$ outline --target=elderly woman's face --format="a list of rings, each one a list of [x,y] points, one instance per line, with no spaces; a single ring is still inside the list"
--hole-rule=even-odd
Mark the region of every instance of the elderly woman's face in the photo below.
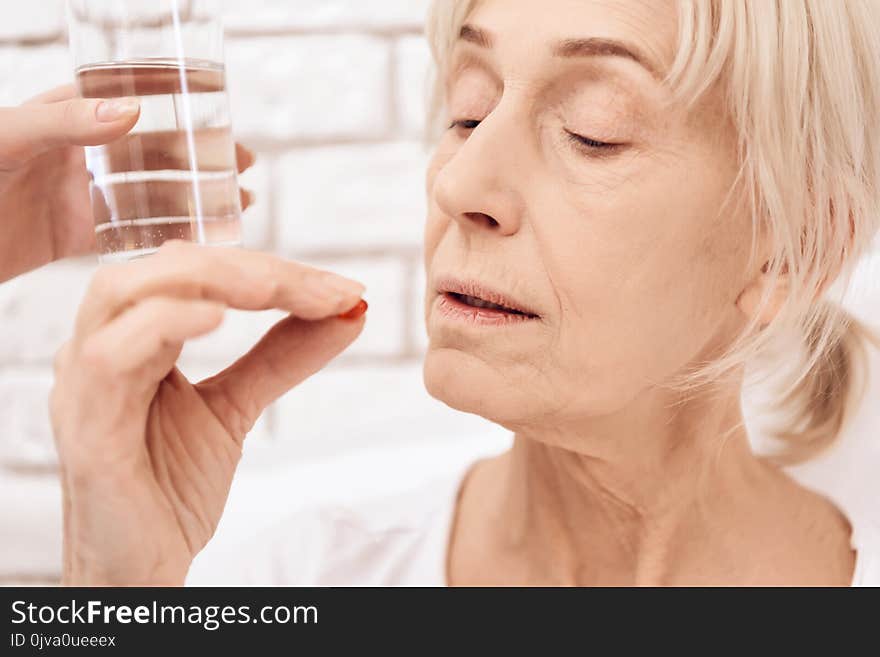
[[[470,17],[447,74],[448,126],[428,171],[429,214],[426,231],[426,318],[430,341],[424,380],[431,394],[462,411],[477,413],[510,428],[541,426],[621,411],[666,380],[724,347],[745,318],[735,304],[748,278],[744,270],[752,233],[750,219],[726,199],[738,172],[734,132],[712,94],[689,114],[663,105],[670,95],[658,82],[674,56],[678,21],[674,1],[606,0],[484,0]],[[529,311],[526,315],[475,307],[463,294]]]

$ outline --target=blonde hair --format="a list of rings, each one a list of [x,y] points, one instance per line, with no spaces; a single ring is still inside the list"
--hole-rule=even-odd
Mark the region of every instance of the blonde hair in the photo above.
[[[689,371],[670,384],[683,393],[745,373],[750,384],[773,381],[773,403],[770,409],[786,419],[771,432],[784,446],[774,457],[783,464],[804,461],[833,444],[864,392],[868,340],[880,347],[879,338],[842,308],[842,298],[856,264],[868,252],[880,226],[880,140],[871,133],[880,127],[880,6],[876,0],[763,0],[679,0],[677,53],[665,80],[674,101],[692,109],[710,88],[722,89],[728,114],[739,136],[740,170],[734,185],[753,218],[752,245],[748,268],[751,272],[763,248],[769,248],[766,271],[772,282],[784,282],[787,293],[779,312],[766,327],[760,327],[758,312],[724,354]],[[437,72],[444,71],[463,24],[480,0],[434,0],[427,30]],[[444,101],[443,75],[436,75],[429,124],[435,132]],[[770,284],[762,304],[769,303]]]

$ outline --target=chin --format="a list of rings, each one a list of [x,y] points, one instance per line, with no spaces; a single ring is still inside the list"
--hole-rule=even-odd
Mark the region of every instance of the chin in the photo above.
[[[644,389],[636,385],[637,378],[622,380],[615,377],[602,377],[594,375],[587,379],[571,377],[571,383],[565,386],[555,385],[539,372],[496,363],[490,356],[476,354],[464,348],[430,346],[426,355],[423,367],[423,380],[426,389],[431,396],[456,410],[477,415],[514,432],[531,430],[554,424],[577,424],[618,413],[635,401]]]
[[[530,401],[525,386],[511,385],[511,379],[504,376],[503,371],[492,367],[484,361],[466,352],[451,348],[430,348],[425,358],[423,372],[424,385],[431,396],[456,410],[477,415],[512,430],[528,416]]]

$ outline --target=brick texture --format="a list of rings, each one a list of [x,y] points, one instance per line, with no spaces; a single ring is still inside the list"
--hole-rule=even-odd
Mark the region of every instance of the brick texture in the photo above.
[[[277,0],[252,0],[246,4],[235,0],[221,0],[227,28],[231,34],[257,32],[336,30],[341,29],[380,32],[420,31],[428,7],[428,0],[383,0],[379,2],[366,2],[362,0]]]
[[[0,0],[0,42],[18,42],[29,45],[46,41],[57,40],[63,34],[64,14],[64,0],[41,0],[37,2],[23,3],[18,0]]]
[[[431,96],[432,86],[430,50],[425,39],[421,35],[401,37],[395,44],[395,60],[396,64],[395,79],[396,100],[401,129],[408,135],[421,138],[424,133],[426,125],[425,121]]]
[[[235,137],[257,153],[257,164],[241,177],[241,184],[255,193],[256,202],[244,215],[245,247],[275,252],[362,281],[370,307],[366,329],[354,345],[323,371],[269,407],[245,443],[245,461],[230,504],[253,517],[255,503],[267,519],[286,504],[282,481],[300,480],[319,500],[343,490],[332,479],[322,475],[323,488],[309,478],[317,463],[349,463],[348,472],[369,453],[374,462],[387,464],[384,480],[417,476],[404,463],[424,462],[425,476],[504,443],[503,432],[472,416],[456,415],[424,392],[420,362],[425,343],[415,322],[422,283],[420,248],[425,210],[423,171],[427,156],[422,137],[428,52],[421,35],[428,0],[258,0],[246,3],[220,0],[227,29],[226,55]],[[93,257],[53,264],[0,286],[0,406],[4,417],[0,441],[0,490],[8,502],[0,512],[4,539],[0,554],[0,583],[42,583],[56,580],[60,565],[60,505],[55,453],[47,411],[54,353],[69,336],[79,302],[97,267]],[[31,4],[0,0],[0,105],[14,105],[73,77],[65,40],[63,2],[46,0]],[[186,346],[179,366],[194,382],[217,372],[248,350],[282,314],[229,312],[218,331]],[[270,465],[282,487],[263,498],[261,484]],[[368,490],[375,483],[375,469],[361,480],[346,474],[352,491]]]
[[[73,78],[71,61],[67,47],[61,44],[27,46],[0,45],[0,105],[17,105],[53,87],[71,82]]]
[[[280,36],[231,40],[227,46],[227,61],[234,127],[241,137],[269,147],[271,140],[320,143],[323,139],[375,140],[389,137],[390,71],[391,44],[386,38],[362,34]]]
[[[342,249],[397,247],[418,248],[421,243],[425,216],[424,166],[426,159],[424,147],[416,142],[397,142],[372,145],[348,145],[300,149],[282,157],[279,169],[280,191],[278,225],[280,246],[291,254]]]

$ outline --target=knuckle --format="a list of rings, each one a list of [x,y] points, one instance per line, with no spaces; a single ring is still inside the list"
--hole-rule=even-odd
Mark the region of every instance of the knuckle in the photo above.
[[[211,281],[221,280],[224,275],[224,270],[211,261],[200,258],[193,258],[187,260],[181,264],[179,275],[180,282],[185,284],[189,290],[190,294],[197,298],[202,298],[208,295]]]
[[[104,377],[115,374],[115,360],[113,354],[102,344],[98,340],[90,339],[84,342],[80,351],[80,357],[82,369],[87,373],[97,375]]]
[[[275,271],[271,271],[269,276],[262,281],[262,292],[265,296],[262,305],[271,305],[277,300],[281,293],[282,287],[279,276],[277,276]]]
[[[100,297],[109,296],[116,287],[119,279],[120,272],[119,265],[106,265],[99,268],[93,277],[88,291],[91,296],[96,296]]]
[[[166,297],[152,297],[139,303],[138,306],[140,310],[156,320],[157,326],[153,329],[158,335],[161,330],[162,325],[166,322],[173,321],[180,312],[183,306],[182,302]]]

